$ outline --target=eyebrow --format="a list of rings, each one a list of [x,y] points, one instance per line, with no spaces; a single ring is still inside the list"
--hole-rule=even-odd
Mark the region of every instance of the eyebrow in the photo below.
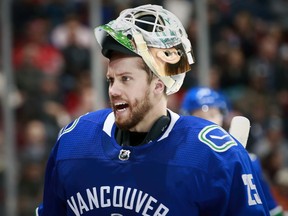
[[[115,75],[116,76],[124,76],[127,75],[125,76],[129,75],[133,75],[133,72],[132,72],[125,71],[121,72]],[[111,75],[109,74],[113,73],[108,71],[106,74],[106,77],[110,77]],[[113,74],[115,74],[114,72]]]

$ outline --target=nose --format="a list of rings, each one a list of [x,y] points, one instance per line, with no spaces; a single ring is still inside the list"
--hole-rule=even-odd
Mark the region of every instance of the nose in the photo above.
[[[110,83],[109,88],[109,95],[113,97],[120,96],[121,94],[121,89],[119,83],[117,83],[117,81],[112,82],[114,83]]]

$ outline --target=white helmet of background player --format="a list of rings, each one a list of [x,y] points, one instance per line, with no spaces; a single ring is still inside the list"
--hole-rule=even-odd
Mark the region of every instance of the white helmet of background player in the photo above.
[[[157,5],[149,5],[151,4],[128,9],[122,11],[117,19],[112,21],[105,25],[100,26],[95,29],[95,35],[98,42],[102,48],[102,54],[109,58],[112,50],[141,57],[155,75],[162,80],[166,87],[166,91],[167,95],[177,92],[180,88],[183,82],[185,75],[190,69],[190,65],[194,63],[194,59],[192,55],[192,47],[185,30],[178,18],[170,12]]]

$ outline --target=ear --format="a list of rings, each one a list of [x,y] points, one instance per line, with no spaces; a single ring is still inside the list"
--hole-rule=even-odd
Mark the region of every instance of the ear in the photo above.
[[[155,82],[155,89],[154,90],[156,94],[158,94],[164,92],[165,88],[165,86],[163,82],[159,79],[156,79]]]

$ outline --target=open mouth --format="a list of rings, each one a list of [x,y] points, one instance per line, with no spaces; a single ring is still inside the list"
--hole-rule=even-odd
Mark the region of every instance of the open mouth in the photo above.
[[[124,111],[129,107],[128,103],[117,103],[115,104],[114,105],[114,110],[119,112]]]

